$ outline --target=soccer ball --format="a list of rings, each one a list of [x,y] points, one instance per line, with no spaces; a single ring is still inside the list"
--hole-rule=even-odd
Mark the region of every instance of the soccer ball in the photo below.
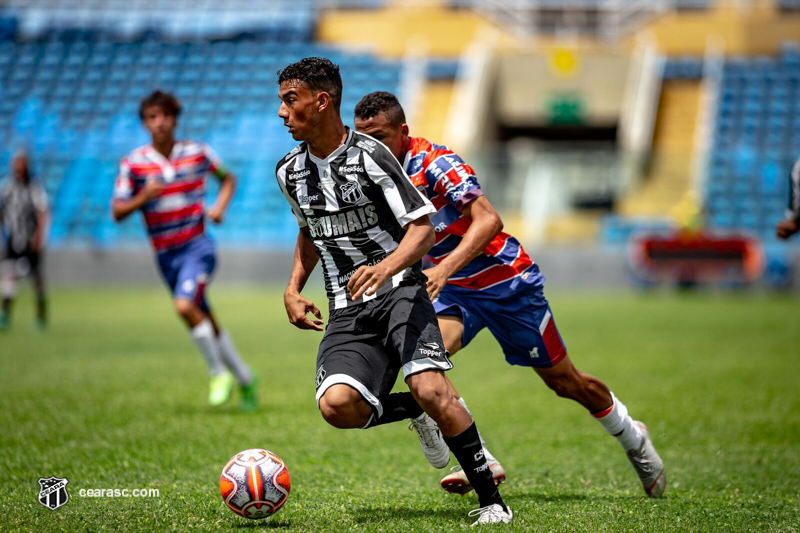
[[[232,511],[248,519],[259,519],[269,517],[280,509],[288,498],[291,486],[290,475],[283,461],[272,452],[261,449],[248,449],[233,456],[223,468],[220,479],[220,490],[222,498]]]

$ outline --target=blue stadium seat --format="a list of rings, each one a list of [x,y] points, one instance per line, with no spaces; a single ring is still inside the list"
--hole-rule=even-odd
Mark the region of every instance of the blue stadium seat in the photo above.
[[[800,64],[800,46],[796,43],[785,43],[778,57],[731,57],[726,60],[723,67],[723,79],[719,89],[717,114],[715,118],[714,137],[709,161],[705,208],[712,227],[750,231],[768,242],[775,241],[774,224],[781,216],[787,200],[788,187],[786,182],[789,166],[800,154],[800,116],[797,103],[797,81]]]
[[[151,33],[132,40],[115,40],[104,32],[51,31],[31,42],[0,41],[0,162],[7,161],[11,150],[7,138],[27,139],[35,149],[34,159],[42,164],[42,177],[53,197],[53,224],[51,240],[54,246],[146,246],[141,224],[135,217],[118,226],[108,217],[108,205],[120,156],[149,140],[138,118],[139,100],[155,88],[175,91],[185,107],[178,133],[206,141],[216,149],[241,181],[228,224],[213,230],[225,245],[293,247],[296,227],[272,175],[276,162],[295,144],[277,117],[276,72],[289,63],[309,55],[327,56],[340,63],[346,83],[345,118],[362,94],[377,89],[397,92],[401,68],[398,62],[377,60],[373,55],[345,53],[335,48],[309,42],[313,20],[310,2],[297,0],[302,6],[296,16],[277,15],[273,33],[228,40],[176,42]],[[197,35],[207,31],[206,22],[195,21]],[[172,27],[175,35],[187,29]],[[276,34],[288,41],[275,41]]]

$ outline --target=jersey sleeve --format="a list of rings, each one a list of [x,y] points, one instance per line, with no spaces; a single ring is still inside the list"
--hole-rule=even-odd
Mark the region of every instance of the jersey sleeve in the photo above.
[[[224,178],[227,174],[227,170],[223,165],[222,161],[218,154],[208,144],[203,144],[203,150],[208,166],[208,171],[219,178]]]
[[[32,187],[32,201],[36,210],[40,212],[44,212],[48,210],[49,204],[47,194],[44,188],[41,184],[37,183]]]
[[[426,215],[434,214],[436,210],[428,199],[415,188],[405,171],[397,160],[385,146],[379,143],[372,153],[364,150],[365,169],[370,179],[380,186],[388,204],[398,223],[403,226]]]
[[[298,204],[290,194],[289,194],[286,182],[286,177],[287,169],[289,164],[282,161],[280,161],[276,169],[276,176],[279,187],[282,193],[290,205],[292,212],[297,223],[300,228],[306,227],[307,223],[304,215]]]
[[[464,162],[462,158],[453,152],[448,151],[443,153],[434,153],[430,155],[432,161],[426,165],[425,173],[428,183],[433,185],[434,190],[437,194],[446,198],[459,212],[463,211],[464,207],[473,200],[483,194],[473,169]]]
[[[135,195],[134,186],[134,182],[133,175],[126,157],[121,161],[118,175],[115,184],[112,197],[112,202],[129,200]]]
[[[800,159],[798,159],[792,167],[789,177],[789,201],[786,213],[786,218],[800,221]]]

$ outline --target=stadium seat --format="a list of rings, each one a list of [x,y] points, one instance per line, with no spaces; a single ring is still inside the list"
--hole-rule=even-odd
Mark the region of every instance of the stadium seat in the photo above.
[[[339,62],[346,81],[346,99],[342,112],[347,117],[362,94],[378,89],[397,92],[401,71],[399,62],[378,60],[370,54],[352,53],[309,41],[313,19],[310,0],[297,0],[300,10],[295,18],[278,15],[270,19],[272,31],[213,41],[201,37],[213,26],[201,21],[192,22],[195,39],[177,42],[152,32],[136,35],[129,30],[141,22],[133,21],[126,26],[126,39],[118,39],[108,32],[66,30],[42,25],[36,39],[26,42],[11,40],[0,41],[0,139],[22,139],[35,148],[34,161],[42,162],[38,173],[53,198],[53,226],[50,239],[53,246],[104,247],[147,246],[140,222],[135,219],[116,226],[107,212],[120,156],[149,140],[138,119],[138,101],[153,89],[174,90],[185,106],[178,133],[209,142],[241,181],[228,223],[212,230],[224,246],[292,247],[294,243],[291,215],[285,210],[273,175],[275,164],[295,144],[277,117],[275,76],[278,69],[295,60],[312,55],[325,56]],[[171,38],[188,32],[183,21],[170,26]],[[7,162],[11,152],[11,143],[2,143],[0,162]],[[213,195],[217,187],[211,184],[208,195]]]

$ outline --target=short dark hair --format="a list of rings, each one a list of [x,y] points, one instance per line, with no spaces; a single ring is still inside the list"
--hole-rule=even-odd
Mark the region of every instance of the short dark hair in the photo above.
[[[356,119],[368,119],[376,116],[382,111],[391,123],[397,127],[407,122],[403,109],[396,96],[391,93],[384,91],[376,91],[368,94],[362,98],[356,106],[354,112]]]
[[[144,113],[147,108],[157,106],[161,108],[166,115],[170,115],[177,118],[182,110],[182,108],[177,98],[171,93],[156,90],[142,100],[140,106],[140,118],[144,120]]]
[[[329,94],[336,110],[339,114],[342,97],[342,81],[339,67],[328,59],[317,57],[308,57],[289,65],[278,72],[278,85],[286,81],[295,80],[303,82],[313,91],[323,91]]]

